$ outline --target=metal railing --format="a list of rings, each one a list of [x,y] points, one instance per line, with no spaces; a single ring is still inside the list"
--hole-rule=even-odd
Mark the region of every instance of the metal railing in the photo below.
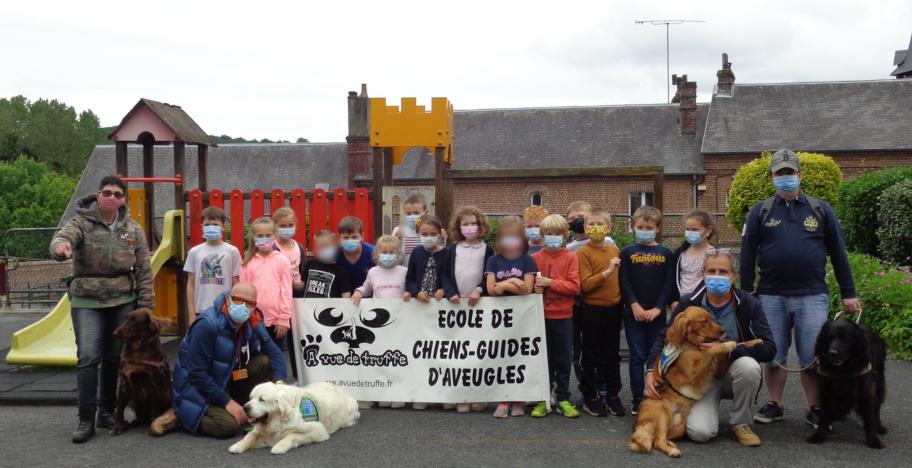
[[[48,307],[59,301],[66,291],[66,282],[72,271],[72,261],[59,262],[53,259],[49,251],[50,241],[59,228],[15,228],[7,230],[0,239],[0,277],[2,290],[6,297],[5,305],[20,304],[30,308],[34,306]]]

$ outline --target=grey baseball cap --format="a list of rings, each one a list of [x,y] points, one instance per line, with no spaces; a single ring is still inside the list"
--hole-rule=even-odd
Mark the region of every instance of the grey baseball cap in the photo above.
[[[774,173],[785,168],[791,168],[796,172],[800,172],[800,163],[795,152],[786,149],[782,149],[775,152],[772,156],[770,168],[770,172]]]

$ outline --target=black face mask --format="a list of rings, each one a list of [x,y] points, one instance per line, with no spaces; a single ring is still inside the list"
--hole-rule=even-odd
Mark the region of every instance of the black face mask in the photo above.
[[[583,218],[576,218],[569,222],[569,229],[575,233],[580,234],[584,233],[584,222]]]

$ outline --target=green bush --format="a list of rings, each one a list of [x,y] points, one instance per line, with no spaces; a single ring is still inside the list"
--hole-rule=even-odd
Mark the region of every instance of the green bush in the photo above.
[[[902,166],[867,173],[840,185],[839,190],[839,202],[836,212],[841,222],[847,247],[851,251],[865,253],[879,256],[879,243],[875,227],[878,221],[879,198],[884,191],[895,184],[906,179],[912,179],[912,166]]]
[[[884,191],[880,197],[877,234],[879,241],[879,250],[883,259],[899,264],[912,265],[912,177],[896,184]]]
[[[19,156],[15,161],[9,162],[0,161],[0,235],[10,228],[49,227],[57,226],[75,188],[76,178],[50,170],[47,164],[35,161],[25,156]],[[44,258],[47,254],[47,243],[22,254],[29,257]]]
[[[733,228],[741,230],[748,212],[753,205],[775,194],[775,190],[769,175],[769,168],[771,160],[771,153],[765,151],[760,157],[740,167],[736,173],[729,191],[729,207],[726,217]],[[836,208],[838,201],[838,188],[843,176],[838,164],[830,157],[823,154],[799,152],[798,157],[801,164],[803,179],[801,183],[801,190],[809,195],[826,201]]]
[[[887,344],[891,357],[908,360],[912,358],[912,275],[907,267],[897,268],[884,263],[872,256],[864,254],[849,253],[849,260],[855,280],[858,296],[863,310],[862,317],[862,324],[880,335]],[[827,281],[830,293],[830,308],[833,314],[843,309],[839,288],[831,268],[828,263]]]

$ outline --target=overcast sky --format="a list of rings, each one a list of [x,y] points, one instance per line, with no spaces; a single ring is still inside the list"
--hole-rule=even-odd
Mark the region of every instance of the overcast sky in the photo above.
[[[103,125],[115,125],[141,96],[180,105],[210,134],[293,140],[302,136],[314,141],[343,141],[347,132],[346,95],[366,81],[371,96],[384,96],[398,104],[399,96],[414,96],[427,105],[431,96],[448,96],[457,109],[647,103],[666,101],[665,26],[635,25],[634,19],[699,19],[707,22],[671,26],[671,72],[697,80],[700,101],[709,101],[723,52],[728,52],[738,83],[889,79],[894,50],[907,48],[912,30],[911,1],[663,1],[466,1],[258,1],[31,1],[4,2],[0,19],[0,97],[22,94],[30,99],[55,98],[99,115]]]

